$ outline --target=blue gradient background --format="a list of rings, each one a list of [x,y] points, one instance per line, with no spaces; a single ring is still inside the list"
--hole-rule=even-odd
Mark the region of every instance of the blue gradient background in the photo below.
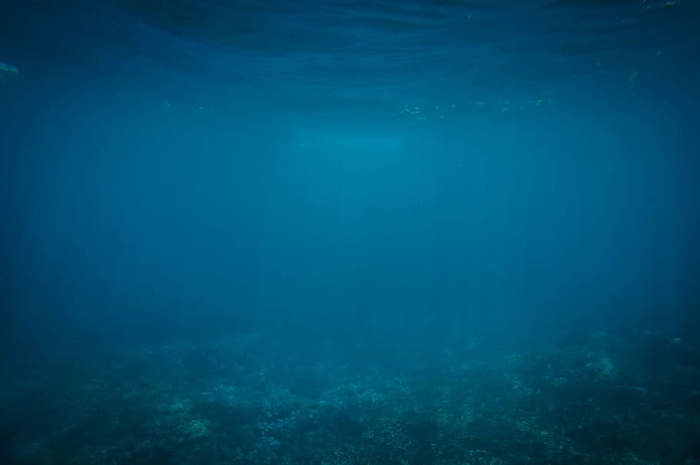
[[[302,345],[334,340],[351,347],[358,339],[391,337],[437,344],[472,333],[487,339],[516,340],[588,327],[652,329],[693,337],[697,330],[698,212],[698,8],[694,2],[585,2],[403,3],[301,2],[261,3],[175,2],[160,10],[156,2],[72,2],[61,6],[40,2],[5,2],[0,9],[0,59],[20,69],[0,79],[0,211],[2,215],[2,347],[7,359],[28,353],[72,355],[137,340],[199,339],[249,329],[278,332]]]

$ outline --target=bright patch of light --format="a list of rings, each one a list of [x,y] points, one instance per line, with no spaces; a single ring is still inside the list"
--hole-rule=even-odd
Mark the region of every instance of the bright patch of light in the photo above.
[[[404,144],[403,137],[375,132],[365,132],[358,130],[330,129],[320,129],[318,130],[305,130],[294,133],[291,139],[291,147],[297,150],[320,151],[327,151],[329,155],[334,153],[365,154],[369,153],[384,154],[395,153],[403,148]]]

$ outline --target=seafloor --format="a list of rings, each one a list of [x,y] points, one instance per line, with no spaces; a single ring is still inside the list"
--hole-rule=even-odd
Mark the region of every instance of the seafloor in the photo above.
[[[107,350],[70,361],[64,357],[27,366],[20,362],[5,371],[0,393],[0,458],[3,465],[70,465],[213,464],[404,465],[609,464],[700,464],[700,374],[697,348],[680,339],[653,333],[617,335],[593,333],[518,350],[473,338],[433,351],[406,343],[355,341],[351,348],[329,340],[303,346],[288,339],[252,333],[206,342],[151,345]]]

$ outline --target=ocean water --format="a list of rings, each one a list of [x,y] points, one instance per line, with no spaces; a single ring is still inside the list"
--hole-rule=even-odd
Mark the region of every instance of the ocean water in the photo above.
[[[578,465],[700,465],[700,290],[700,188],[700,4],[693,0],[444,0],[438,1],[250,0],[3,1],[0,13],[0,465]]]

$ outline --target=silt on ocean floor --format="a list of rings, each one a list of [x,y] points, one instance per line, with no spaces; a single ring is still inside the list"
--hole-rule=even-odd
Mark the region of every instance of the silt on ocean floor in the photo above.
[[[405,344],[357,342],[357,349],[375,353],[373,364],[355,363],[331,342],[309,351],[279,339],[253,334],[204,343],[140,347],[114,354],[112,358],[80,367],[53,366],[53,371],[29,374],[3,392],[1,429],[10,440],[8,453],[14,463],[33,464],[302,464],[325,465],[368,464],[461,464],[494,465],[543,463],[554,464],[696,464],[700,455],[696,439],[700,433],[700,374],[697,348],[677,338],[653,333],[617,335],[600,332],[565,339],[569,342],[526,350],[485,347],[486,341],[466,340],[417,360]]]

